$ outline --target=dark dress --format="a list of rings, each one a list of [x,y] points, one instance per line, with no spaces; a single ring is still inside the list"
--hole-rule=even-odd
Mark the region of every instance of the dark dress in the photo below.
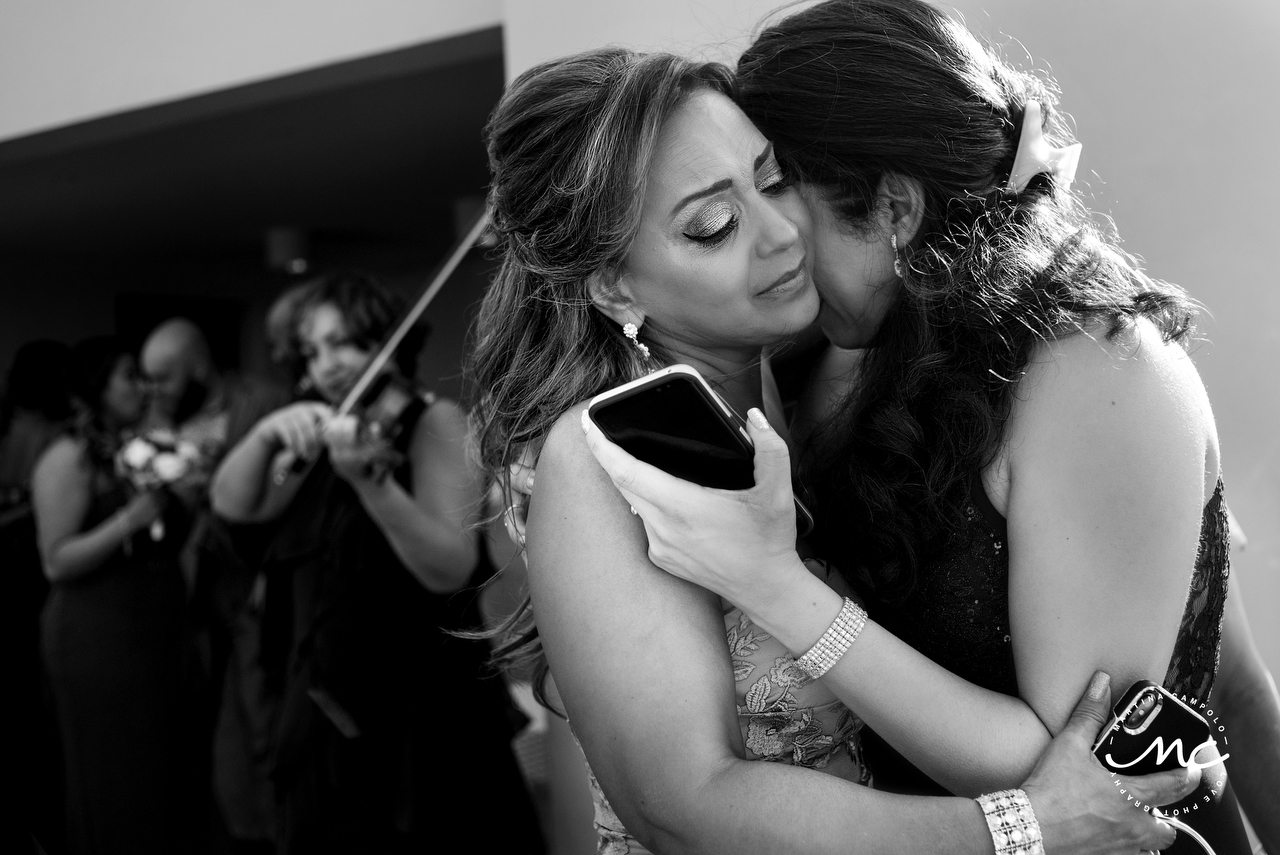
[[[939,552],[922,566],[916,588],[902,603],[868,602],[869,614],[887,630],[939,664],[973,684],[1009,695],[1019,695],[1009,627],[1008,578],[1009,569],[1006,521],[992,505],[976,476],[969,486],[962,521]],[[1221,480],[1203,511],[1199,546],[1180,629],[1162,685],[1197,708],[1209,697],[1217,671],[1219,646],[1229,578],[1229,533]],[[920,771],[868,728],[864,730],[864,755],[879,790],[926,795],[948,795],[948,791]],[[1235,811],[1235,800],[1228,783],[1223,799]],[[1116,700],[1126,687],[1113,687]],[[1238,850],[1217,848],[1220,855]]]
[[[467,589],[449,596],[428,592],[398,558],[351,488],[322,457],[303,483],[263,561],[267,579],[264,655],[268,672],[281,695],[274,749],[273,777],[278,791],[279,855],[322,852],[481,851],[526,853],[543,851],[536,816],[510,747],[513,724],[510,699],[500,679],[481,677],[488,646],[446,633],[480,625],[476,586],[493,572],[487,562],[477,568]],[[403,486],[410,482],[407,464],[394,474]],[[406,446],[412,427],[402,432]]]
[[[184,850],[181,840],[190,807],[185,785],[190,771],[186,725],[188,651],[184,629],[186,594],[177,554],[183,539],[182,519],[167,513],[165,539],[155,543],[146,529],[137,533],[102,565],[78,579],[54,583],[42,616],[42,650],[54,696],[64,755],[68,849],[73,853],[172,853]],[[93,496],[82,531],[96,527],[127,502],[127,491],[120,481],[101,473],[95,480],[102,489]]]

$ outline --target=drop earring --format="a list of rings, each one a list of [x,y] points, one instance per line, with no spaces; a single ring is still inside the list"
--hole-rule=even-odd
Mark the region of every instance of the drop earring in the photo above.
[[[623,329],[624,336],[631,341],[634,346],[641,354],[644,359],[650,358],[650,353],[649,348],[638,340],[638,333],[639,329],[637,325],[631,322],[624,324]]]
[[[891,245],[894,257],[893,267],[896,276],[901,279],[904,275],[904,271],[901,259],[898,251],[897,238],[896,233],[891,236]]]

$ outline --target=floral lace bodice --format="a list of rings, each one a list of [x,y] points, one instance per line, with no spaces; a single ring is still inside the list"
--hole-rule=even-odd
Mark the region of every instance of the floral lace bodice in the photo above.
[[[747,759],[807,767],[863,785],[870,785],[870,775],[862,760],[860,737],[862,722],[820,683],[812,680],[798,668],[793,657],[778,641],[758,627],[737,607],[726,606],[724,617],[727,645],[734,676],[738,716]],[[594,803],[599,855],[643,855],[648,852],[623,826],[588,767],[589,781]]]

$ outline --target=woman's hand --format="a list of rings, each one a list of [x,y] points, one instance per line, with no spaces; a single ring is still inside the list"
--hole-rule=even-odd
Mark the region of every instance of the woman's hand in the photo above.
[[[807,573],[795,550],[796,528],[788,447],[757,408],[748,412],[748,433],[755,446],[755,486],[742,491],[708,488],[679,479],[637,459],[607,439],[583,412],[582,424],[590,450],[643,523],[648,537],[650,561],[666,571],[715,592],[752,614],[752,603],[767,597],[795,573]]]
[[[521,451],[518,461],[509,465],[510,504],[505,508],[503,516],[505,528],[509,539],[517,546],[523,549],[526,539],[526,527],[529,504],[533,491],[536,468],[536,459],[527,445]]]
[[[329,460],[336,474],[353,485],[368,481],[379,481],[383,475],[396,465],[400,457],[385,441],[372,438],[361,427],[359,420],[353,415],[332,417],[323,424],[321,435],[329,455]]]
[[[294,457],[309,461],[316,459],[324,443],[322,436],[323,427],[333,415],[333,410],[329,405],[315,402],[300,402],[285,407],[272,413],[260,421],[255,430],[260,438],[272,446],[275,451],[289,451]]]
[[[1198,770],[1177,769],[1136,778],[1112,775],[1094,758],[1091,748],[1111,708],[1109,675],[1097,671],[1062,732],[1050,743],[1022,788],[1027,794],[1042,832],[1045,851],[1061,855],[1068,853],[1129,853],[1167,848],[1175,839],[1175,829],[1134,804],[1145,806],[1175,803],[1195,789],[1200,777]]]
[[[127,535],[131,535],[150,526],[154,522],[161,517],[168,501],[168,497],[164,490],[146,490],[135,495],[119,512],[126,529]]]

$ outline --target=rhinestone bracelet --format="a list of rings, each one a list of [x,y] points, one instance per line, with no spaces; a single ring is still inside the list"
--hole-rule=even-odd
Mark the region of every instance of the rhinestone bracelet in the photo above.
[[[796,660],[796,665],[812,679],[818,679],[828,672],[847,651],[857,638],[864,626],[867,618],[867,612],[851,599],[846,597],[841,610],[831,624],[810,650]]]
[[[976,800],[983,812],[995,846],[995,855],[1044,855],[1042,835],[1031,805],[1024,791],[1019,788],[979,796]]]

